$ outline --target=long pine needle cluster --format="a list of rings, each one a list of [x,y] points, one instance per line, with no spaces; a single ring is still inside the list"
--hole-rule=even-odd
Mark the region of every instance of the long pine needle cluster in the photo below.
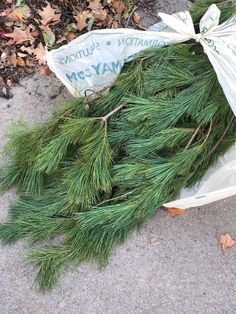
[[[55,114],[49,122],[30,128],[22,124],[13,130],[4,153],[11,158],[11,164],[0,172],[1,192],[15,186],[20,194],[19,199],[10,206],[8,221],[0,225],[0,238],[3,244],[10,244],[24,237],[28,240],[31,248],[28,260],[38,266],[38,283],[41,290],[51,289],[57,280],[61,270],[69,263],[96,259],[101,267],[105,266],[113,246],[124,241],[131,230],[153,215],[160,206],[176,197],[183,187],[189,187],[197,183],[208,169],[236,140],[236,121],[222,90],[212,67],[199,44],[189,40],[188,43],[149,49],[142,52],[132,61],[126,64],[121,74],[108,93],[98,98],[83,97],[69,102]],[[197,31],[200,18],[213,1],[207,0],[198,0],[191,6],[191,11]],[[222,12],[221,23],[236,13],[235,1],[215,0]]]

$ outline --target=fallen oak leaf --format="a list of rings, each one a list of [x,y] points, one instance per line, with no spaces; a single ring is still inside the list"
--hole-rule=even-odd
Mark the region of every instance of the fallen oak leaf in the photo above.
[[[23,5],[23,6],[18,7],[13,10],[8,16],[11,20],[18,22],[22,22],[32,16],[30,15],[32,14],[30,9],[27,5]]]
[[[41,19],[41,23],[44,25],[46,25],[52,22],[58,22],[60,21],[61,13],[56,13],[56,10],[51,7],[50,3],[47,3],[47,6],[43,8],[44,9],[38,11],[39,16],[40,14]]]
[[[29,26],[28,28],[27,26],[25,30],[21,30],[20,28],[14,27],[14,31],[11,33],[5,34],[5,37],[13,38],[8,42],[14,42],[12,43],[20,44],[27,41],[30,41],[31,45],[32,45],[35,40],[35,38],[31,35],[30,30]]]
[[[27,57],[27,54],[26,53],[22,53],[18,51],[17,54],[18,56],[23,58]]]
[[[103,9],[103,7],[101,3],[101,0],[90,0],[89,5],[89,7],[92,11],[93,15],[96,19],[101,21],[105,21],[107,17],[107,11]]]
[[[10,57],[10,61],[14,68],[15,66],[16,68],[17,62],[17,60],[16,53],[13,53]]]
[[[51,72],[52,73],[49,67],[47,65],[45,66],[40,67],[40,73],[43,75],[50,76]]]
[[[34,52],[34,48],[30,47],[27,47],[24,46],[20,47],[21,51],[26,52],[29,54],[33,54]]]
[[[222,250],[225,251],[229,248],[233,246],[234,244],[235,246],[236,241],[232,239],[232,237],[227,233],[223,235],[221,235],[220,239],[220,243],[222,247]]]
[[[36,58],[38,61],[39,65],[45,65],[46,63],[45,57],[46,53],[46,51],[42,44],[43,43],[39,43],[38,47],[34,50],[34,55],[35,53]]]
[[[23,58],[22,57],[18,57],[17,60],[17,65],[23,67],[25,66],[25,62]]]
[[[13,21],[18,22],[23,22],[23,17],[21,13],[17,11],[12,11],[9,15],[8,17]]]
[[[46,61],[44,57],[46,55],[46,51],[42,44],[43,43],[39,43],[38,47],[34,49],[35,48],[29,47],[22,46],[21,48],[21,51],[26,52],[31,55],[33,54],[35,55],[37,60],[38,60],[39,65],[43,65],[46,64]]]
[[[84,11],[80,13],[76,16],[74,16],[77,22],[76,26],[80,31],[84,29],[87,25],[87,20],[92,17],[92,15],[90,11]]]
[[[133,14],[133,19],[136,24],[139,24],[141,19],[141,16],[140,15],[136,10]]]
[[[169,214],[173,217],[179,216],[184,214],[185,212],[186,211],[180,208],[168,208],[167,210]]]
[[[76,38],[76,34],[73,32],[67,32],[66,36],[65,34],[67,40],[70,41],[71,41]]]
[[[112,3],[113,6],[115,10],[118,15],[122,15],[122,13],[123,13],[125,9],[125,5],[123,1],[121,0],[113,0]]]
[[[89,3],[89,8],[93,11],[99,10],[103,9],[101,2],[101,0],[90,0]]]

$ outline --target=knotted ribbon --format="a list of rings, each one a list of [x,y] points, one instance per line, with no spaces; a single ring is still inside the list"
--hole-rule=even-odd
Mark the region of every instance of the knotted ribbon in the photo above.
[[[212,4],[202,18],[200,22],[200,34],[195,33],[194,25],[190,14],[188,11],[170,15],[163,13],[158,13],[162,20],[171,30],[167,30],[167,32],[176,32],[183,38],[178,42],[182,42],[194,39],[202,45],[205,53],[206,53],[217,75],[219,82],[230,105],[235,115],[236,115],[236,15],[235,15],[224,23],[220,25],[219,23],[221,11],[217,8],[216,4]]]

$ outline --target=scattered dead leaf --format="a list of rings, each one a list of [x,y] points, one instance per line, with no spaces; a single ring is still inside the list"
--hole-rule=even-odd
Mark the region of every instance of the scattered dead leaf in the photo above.
[[[0,17],[10,16],[8,15],[11,13],[12,9],[10,8],[5,9],[4,11],[0,12]]]
[[[40,67],[40,73],[43,75],[49,76],[52,72],[51,71],[47,65],[45,66]]]
[[[25,62],[23,58],[22,57],[18,57],[17,60],[17,65],[23,67],[25,66]]]
[[[87,28],[87,20],[92,17],[92,15],[90,11],[84,11],[78,14],[79,15],[74,16],[77,22],[76,27],[77,25],[77,27],[80,31],[84,29],[86,26]]]
[[[8,16],[11,20],[18,22],[24,22],[24,20],[28,19],[31,15],[31,11],[29,7],[27,5],[23,5],[23,6],[18,7],[13,10]]]
[[[89,3],[89,7],[92,11],[101,10],[102,8],[101,0],[90,0]]]
[[[133,19],[136,24],[139,24],[141,19],[141,16],[140,15],[136,10],[133,14]]]
[[[3,5],[0,5],[0,18],[1,22],[0,33],[0,67],[6,66],[9,70],[3,71],[2,77],[6,84],[7,78],[11,79],[13,83],[18,81],[22,74],[32,73],[34,69],[25,71],[23,67],[34,67],[37,63],[42,67],[45,63],[44,57],[45,52],[44,47],[45,44],[50,47],[58,47],[71,41],[77,37],[82,32],[103,28],[117,28],[121,27],[122,18],[125,19],[125,15],[130,11],[130,5],[126,5],[126,0],[98,0],[76,1],[63,0],[59,1],[51,1],[47,0],[43,1],[7,0],[2,0]],[[47,72],[47,68],[41,70]],[[7,83],[4,89],[8,89]]]
[[[76,38],[76,36],[74,32],[67,32],[66,37],[66,38],[69,42]]]
[[[173,217],[179,216],[184,214],[185,212],[185,210],[178,208],[169,208],[167,209],[169,214]]]
[[[30,41],[31,46],[35,40],[35,38],[31,35],[30,30],[29,26],[28,28],[27,26],[25,30],[21,30],[20,28],[16,27],[14,27],[14,31],[11,33],[5,34],[6,37],[12,38],[13,43],[20,44],[24,42]]]
[[[222,250],[225,251],[229,248],[233,246],[234,244],[235,246],[236,241],[232,239],[232,237],[227,233],[223,235],[221,235],[220,239],[220,243],[222,247]]]
[[[10,61],[14,68],[15,67],[17,66],[17,60],[16,53],[13,53],[10,57]]]
[[[17,11],[15,11],[11,12],[8,16],[12,21],[17,21],[15,22],[19,21],[17,22],[23,22],[23,17],[21,13]]]
[[[36,56],[36,58],[38,61],[39,65],[43,65],[46,64],[46,59],[45,61],[44,57],[46,54],[45,48],[43,46],[41,42],[36,49],[31,48],[33,47],[27,47],[23,46],[22,45],[21,50],[25,52],[25,50],[28,54],[32,55],[32,54]]]
[[[115,10],[118,15],[122,15],[122,13],[123,13],[125,9],[125,5],[123,1],[121,0],[113,0],[112,3],[113,6]]]
[[[44,57],[45,57],[46,53],[46,51],[41,42],[35,50],[34,49],[34,53],[36,57],[36,58],[38,61],[39,65],[45,65],[46,63],[46,61]]]
[[[101,5],[101,0],[90,0],[89,5],[89,7],[92,11],[93,15],[97,20],[101,21],[105,21],[107,17],[107,13],[108,14],[106,10],[104,9],[103,8],[102,3]]]
[[[150,239],[150,244],[151,246],[155,246],[159,244],[160,243],[157,238],[153,237]]]
[[[41,23],[44,25],[48,25],[50,23],[55,22],[53,23],[58,22],[60,21],[61,13],[56,13],[56,10],[51,7],[50,3],[47,3],[47,6],[41,10],[38,11],[38,13],[41,17]]]
[[[23,46],[19,49],[21,49],[21,51],[25,52],[25,51],[29,54],[33,54],[34,53],[34,49],[31,47],[27,47]]]

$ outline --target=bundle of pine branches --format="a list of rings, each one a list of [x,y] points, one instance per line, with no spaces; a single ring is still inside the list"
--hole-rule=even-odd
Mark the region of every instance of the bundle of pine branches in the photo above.
[[[44,290],[52,288],[61,270],[66,264],[74,261],[79,262],[93,258],[97,259],[99,265],[104,266],[114,245],[123,241],[131,230],[153,215],[161,205],[174,199],[183,187],[190,187],[200,180],[206,171],[236,140],[236,120],[217,80],[216,74],[198,42],[190,41],[186,43],[147,50],[138,55],[136,59],[126,65],[119,77],[108,93],[98,98],[85,97],[68,102],[49,122],[31,128],[21,125],[12,132],[6,151],[12,162],[8,168],[1,171],[1,181],[2,191],[16,186],[20,194],[20,199],[11,205],[9,220],[0,226],[0,238],[4,244],[13,243],[22,238],[27,238],[30,246],[35,245],[27,259],[38,266],[38,280],[40,288]],[[199,0],[190,7],[197,33],[199,20],[212,2],[208,0]],[[215,0],[222,12],[221,23],[236,12],[235,1]]]

